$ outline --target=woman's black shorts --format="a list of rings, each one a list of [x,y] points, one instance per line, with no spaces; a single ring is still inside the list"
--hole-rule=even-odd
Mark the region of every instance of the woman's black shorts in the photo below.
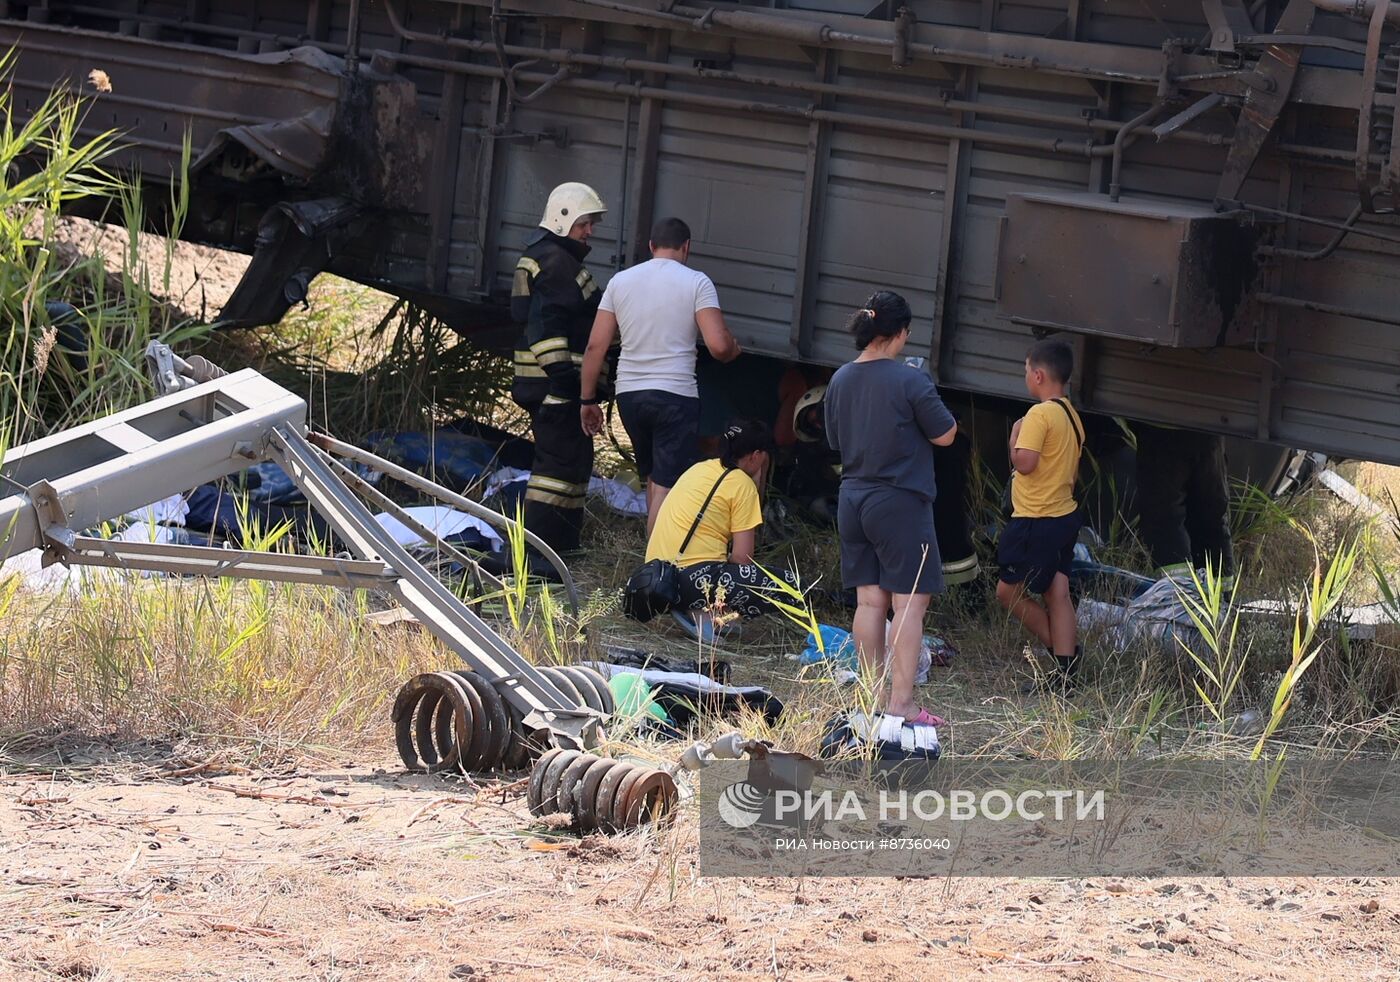
[[[838,505],[838,527],[841,550],[841,569],[843,585],[847,588],[876,585],[887,592],[900,595],[937,593],[943,590],[942,566],[934,527],[932,502],[915,493],[898,488],[854,489],[842,486]]]

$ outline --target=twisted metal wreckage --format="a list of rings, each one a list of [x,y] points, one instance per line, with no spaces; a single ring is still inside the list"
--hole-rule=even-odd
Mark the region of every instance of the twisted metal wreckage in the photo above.
[[[383,591],[394,598],[469,666],[466,671],[422,673],[405,684],[393,704],[397,746],[407,768],[420,771],[522,769],[538,758],[530,781],[529,803],[534,814],[569,813],[581,830],[622,830],[666,816],[677,803],[677,787],[670,773],[588,753],[603,741],[603,726],[616,707],[603,676],[586,667],[537,667],[528,661],[386,532],[352,489],[396,517],[444,555],[456,558],[480,584],[501,588],[500,582],[384,496],[346,462],[365,465],[504,530],[516,525],[511,519],[361,449],[308,430],[305,401],[250,368],[229,375],[203,358],[180,359],[161,343],[151,342],[146,357],[161,396],[141,405],[12,449],[5,455],[0,476],[12,492],[0,501],[0,561],[34,548],[43,549],[45,562],[181,575],[265,580]],[[265,460],[279,464],[358,559],[102,539],[84,535],[83,531],[190,487],[230,475]],[[545,543],[523,528],[525,539],[557,568],[576,614],[577,592],[565,564]]]

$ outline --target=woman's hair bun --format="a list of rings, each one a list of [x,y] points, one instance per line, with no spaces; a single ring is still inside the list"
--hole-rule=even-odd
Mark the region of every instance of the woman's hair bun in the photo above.
[[[912,312],[907,302],[902,296],[892,291],[877,291],[867,300],[865,305],[853,314],[847,327],[854,336],[858,350],[863,350],[876,339],[893,337],[907,328],[912,320]]]

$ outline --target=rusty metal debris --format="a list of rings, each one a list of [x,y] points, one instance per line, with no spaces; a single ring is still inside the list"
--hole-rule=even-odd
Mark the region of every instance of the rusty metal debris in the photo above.
[[[669,772],[571,750],[555,749],[541,757],[532,771],[527,799],[532,815],[542,816],[560,813],[571,815],[578,831],[620,832],[635,828],[647,822],[663,824],[674,814],[679,796],[675,783]]]
[[[440,773],[445,771],[470,772],[524,769],[549,747],[548,735],[526,725],[520,712],[503,698],[496,685],[476,671],[441,671],[417,675],[402,686],[391,709],[397,749],[406,768],[413,772]],[[595,670],[581,667],[542,667],[537,670],[580,704],[606,717],[616,708],[606,682]]]

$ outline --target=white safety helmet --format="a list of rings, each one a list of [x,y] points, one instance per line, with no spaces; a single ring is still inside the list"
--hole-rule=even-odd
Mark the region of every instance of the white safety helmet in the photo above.
[[[805,428],[802,424],[803,413],[812,406],[818,406],[823,402],[827,389],[827,385],[823,384],[808,389],[799,399],[794,410],[793,425],[794,432],[798,440],[804,442],[818,442],[822,437],[821,432]]]
[[[572,227],[579,218],[589,215],[600,215],[606,213],[607,209],[599,194],[586,184],[575,182],[568,182],[555,187],[549,196],[540,225],[556,235],[567,236]]]

